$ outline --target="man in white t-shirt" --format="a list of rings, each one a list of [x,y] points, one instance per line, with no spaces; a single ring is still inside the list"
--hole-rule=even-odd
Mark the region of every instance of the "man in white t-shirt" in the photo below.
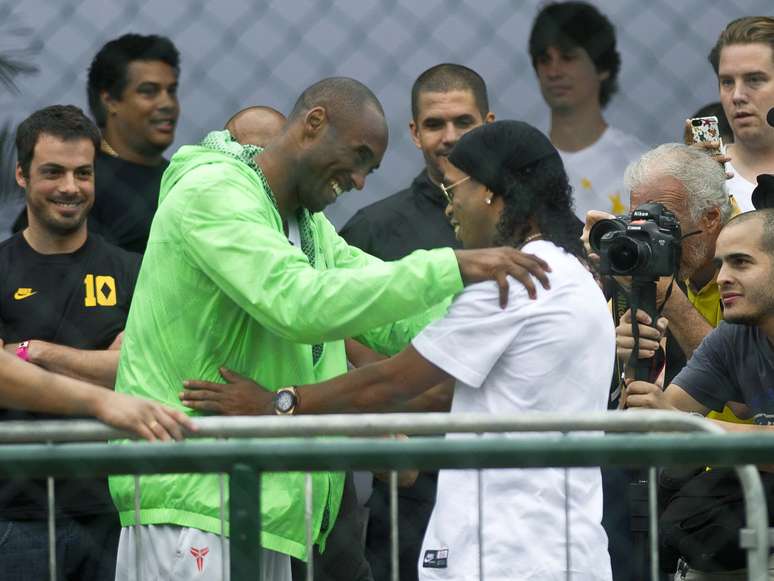
[[[601,112],[617,90],[617,77],[620,67],[620,56],[616,49],[615,31],[610,21],[593,6],[584,2],[551,3],[542,8],[533,24],[529,42],[529,51],[543,97],[551,112],[549,137],[561,156],[574,191],[575,214],[584,221],[588,210],[598,210],[619,214],[627,212],[626,197],[623,187],[623,174],[627,165],[648,149],[636,138],[608,125]]]
[[[530,301],[524,290],[513,286],[505,312],[497,306],[495,284],[474,285],[455,301],[446,317],[430,326],[411,343],[424,358],[456,379],[451,413],[516,413],[520,411],[557,411],[581,413],[606,410],[609,374],[613,366],[609,347],[613,331],[603,318],[607,309],[591,277],[578,260],[550,242],[534,240],[523,248],[545,259],[552,267],[550,291],[539,291],[537,301]],[[568,518],[571,531],[570,570],[586,572],[576,579],[607,579],[610,575],[606,535],[600,524],[602,513],[602,489],[599,469],[545,469],[481,470],[442,470],[439,476],[437,500],[421,550],[420,579],[565,579],[565,537],[556,533],[564,530]],[[569,514],[564,511],[565,478],[569,479]],[[452,435],[448,438],[464,438],[470,435]],[[479,552],[484,570],[480,572]],[[479,527],[483,543],[479,546]]]
[[[758,174],[774,174],[774,129],[767,124],[767,114],[774,106],[774,18],[761,16],[741,18],[733,21],[722,31],[708,58],[718,76],[720,99],[734,135],[734,142],[725,149],[731,159],[726,165],[726,169],[734,174],[725,186],[743,212],[754,210],[751,198]]]

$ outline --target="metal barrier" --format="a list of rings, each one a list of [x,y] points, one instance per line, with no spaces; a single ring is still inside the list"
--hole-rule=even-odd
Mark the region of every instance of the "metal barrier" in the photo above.
[[[0,444],[46,441],[50,444],[0,445],[0,477],[41,477],[104,476],[109,474],[222,473],[230,474],[231,579],[245,579],[259,570],[260,518],[259,473],[263,471],[299,471],[361,469],[455,469],[617,466],[660,466],[705,463],[715,466],[768,462],[774,453],[774,436],[766,434],[729,434],[705,419],[676,412],[628,412],[589,413],[581,417],[563,414],[524,414],[516,416],[425,414],[381,414],[246,418],[196,418],[197,437],[246,438],[253,437],[282,438],[269,441],[194,442],[163,444],[135,443],[122,446],[118,455],[116,445],[72,443],[121,437],[126,435],[93,421],[9,422],[0,425]],[[736,467],[744,493],[747,526],[739,536],[748,553],[748,578],[754,581],[767,580],[769,537],[766,501],[757,468],[751,465]],[[495,437],[445,440],[418,438],[405,441],[361,439],[322,440],[309,437],[326,435],[374,436],[397,432],[412,435],[437,434],[443,432],[471,433],[520,432],[559,432],[532,438]],[[658,579],[656,510],[652,504],[650,514],[652,578]],[[50,530],[53,534],[53,488],[49,485]],[[606,431],[604,436],[569,434],[581,431]],[[651,500],[655,500],[655,483],[651,477]],[[207,457],[206,468],[195,461]],[[54,447],[52,442],[69,442]],[[621,432],[644,432],[637,435]]]

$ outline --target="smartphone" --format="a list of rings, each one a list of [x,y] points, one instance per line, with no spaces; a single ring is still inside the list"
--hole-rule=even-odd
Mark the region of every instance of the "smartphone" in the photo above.
[[[693,118],[688,120],[691,129],[692,143],[709,142],[719,142],[719,147],[715,150],[708,150],[715,155],[721,153],[722,145],[718,123],[718,120],[716,116]]]

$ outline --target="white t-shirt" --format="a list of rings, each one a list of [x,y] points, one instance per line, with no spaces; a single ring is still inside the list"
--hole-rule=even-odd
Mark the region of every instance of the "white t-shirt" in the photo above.
[[[742,213],[755,210],[751,197],[756,184],[750,182],[739,174],[735,169],[730,161],[726,163],[726,171],[734,173],[734,177],[726,181],[726,189],[729,195],[733,197]]]
[[[585,221],[587,210],[599,210],[618,215],[628,212],[628,194],[624,191],[623,178],[626,167],[649,149],[636,138],[613,127],[608,127],[596,142],[583,150],[572,152],[558,150],[562,159],[572,187],[576,215],[580,220]]]
[[[538,299],[530,300],[523,286],[511,278],[508,307],[502,311],[498,301],[498,289],[494,281],[469,286],[455,299],[445,317],[427,327],[412,343],[422,356],[456,378],[451,413],[517,413],[521,411],[597,412],[606,410],[615,349],[614,326],[602,293],[587,270],[573,257],[551,243],[537,240],[524,248],[544,259],[552,267],[548,292],[538,285]],[[488,581],[539,580],[565,580],[565,472],[564,468],[481,470],[484,578]],[[437,498],[421,550],[418,566],[420,580],[474,581],[479,579],[479,542],[478,479],[476,470],[443,470],[439,473]],[[599,468],[569,469],[569,510],[572,580],[609,581],[611,577],[606,534],[602,526],[602,488]],[[448,438],[478,437],[470,434],[449,434]],[[527,434],[509,434],[508,437],[534,437]]]

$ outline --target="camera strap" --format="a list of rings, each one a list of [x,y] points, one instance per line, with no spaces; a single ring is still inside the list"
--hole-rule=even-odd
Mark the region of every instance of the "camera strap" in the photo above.
[[[648,381],[655,382],[660,375],[666,363],[666,355],[662,348],[658,349],[653,357],[646,363],[637,356],[639,352],[640,334],[639,323],[636,317],[636,313],[640,306],[641,293],[645,295],[645,301],[651,303],[650,309],[646,308],[646,312],[655,308],[655,312],[647,312],[651,317],[654,327],[661,314],[666,303],[670,298],[675,282],[675,278],[673,274],[662,303],[658,306],[655,301],[655,282],[648,283],[646,291],[641,286],[635,291],[634,287],[630,290],[614,280],[617,295],[623,294],[627,300],[629,308],[632,314],[631,321],[633,341],[633,347],[625,367],[635,371],[635,378]],[[622,305],[617,304],[621,301],[616,300],[614,305],[617,312]]]

